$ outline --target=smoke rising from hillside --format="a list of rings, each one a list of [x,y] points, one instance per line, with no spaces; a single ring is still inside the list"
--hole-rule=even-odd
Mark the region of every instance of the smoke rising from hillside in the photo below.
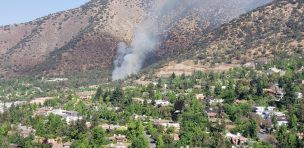
[[[140,70],[148,54],[152,52],[160,43],[160,38],[164,36],[169,29],[176,24],[180,18],[194,11],[199,11],[202,16],[207,20],[211,22],[214,21],[224,23],[236,17],[245,12],[264,4],[270,2],[270,0],[154,0],[153,4],[150,9],[147,13],[145,19],[142,23],[137,26],[134,36],[133,40],[129,46],[125,43],[119,43],[117,51],[117,58],[114,62],[115,68],[112,74],[112,80],[116,80],[123,79],[133,74],[137,74]]]

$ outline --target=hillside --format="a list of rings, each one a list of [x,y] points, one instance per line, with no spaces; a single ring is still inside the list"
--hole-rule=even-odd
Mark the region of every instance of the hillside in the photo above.
[[[169,61],[176,61],[177,58],[179,62],[173,62],[159,70],[159,74],[167,75],[173,72],[180,73],[179,68],[174,68],[177,64],[185,66],[192,71],[199,69],[206,69],[209,71],[214,67],[219,67],[216,65],[222,65],[229,64],[236,65],[254,61],[256,60],[263,61],[269,60],[279,55],[280,56],[295,54],[303,55],[304,46],[304,14],[303,16],[304,8],[303,1],[287,1],[283,0],[274,2],[266,6],[261,7],[253,11],[239,17],[211,32],[201,38],[190,46],[187,51],[191,51],[171,57]]]
[[[156,0],[148,2],[144,0],[93,0],[78,8],[53,14],[27,23],[0,27],[0,72],[1,76],[22,76],[32,74],[55,75],[62,75],[77,72],[82,72],[97,69],[111,69],[116,53],[117,44],[122,41],[129,43],[131,42],[136,26],[143,21],[146,12]],[[181,16],[176,20],[174,13],[167,15],[160,25],[168,25],[169,30],[164,36],[163,40],[157,51],[153,56],[156,59],[169,55],[177,53],[189,46],[192,42],[201,38],[207,33],[245,12],[244,8],[237,6],[244,5],[242,1],[236,0],[227,1],[224,5],[220,0],[217,0],[212,3],[202,3]],[[251,7],[246,9],[250,9],[254,8],[256,4]],[[153,62],[152,58],[146,62]]]

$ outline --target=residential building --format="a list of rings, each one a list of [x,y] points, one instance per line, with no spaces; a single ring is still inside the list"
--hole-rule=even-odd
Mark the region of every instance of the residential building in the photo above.
[[[225,101],[223,99],[219,99],[214,97],[207,97],[207,99],[206,100],[209,105],[214,105],[223,103]]]
[[[48,112],[49,112],[54,108],[50,107],[44,107],[40,108],[35,111],[34,111],[33,115],[36,116],[44,116],[48,114]]]
[[[158,106],[166,107],[170,105],[170,102],[166,100],[155,100],[155,105]]]
[[[127,130],[127,127],[125,126],[116,125],[110,124],[104,124],[100,126],[105,130],[119,130],[117,129],[122,130]]]
[[[269,68],[267,72],[267,75],[278,74],[281,76],[284,76],[286,73],[286,71],[279,69],[275,67],[271,67],[273,68]]]
[[[173,127],[177,129],[178,131],[180,128],[180,124],[169,120],[165,120],[159,119],[158,120],[154,120],[154,125],[158,126],[169,127]]]
[[[278,84],[274,84],[276,85],[272,85],[270,88],[266,89],[263,89],[264,92],[269,93],[275,96],[276,100],[276,101],[280,101],[284,96],[283,90],[280,88],[279,88]]]
[[[116,142],[127,142],[128,138],[127,140],[127,136],[119,134],[119,135],[114,134],[114,136],[110,137],[109,140]]]
[[[248,141],[248,139],[242,136],[240,133],[234,134],[228,132],[226,135],[226,138],[234,145],[246,145]]]
[[[112,143],[107,146],[107,147],[114,148],[128,148],[128,147],[130,144],[118,142],[119,143]]]
[[[53,110],[48,112],[47,115],[52,114],[60,116],[65,119],[68,124],[73,123],[71,122],[75,122],[82,119],[81,115],[80,117],[78,113],[79,112],[73,111],[68,111],[60,109],[55,109]]]
[[[201,101],[203,101],[205,98],[206,97],[202,94],[196,94],[196,98]]]

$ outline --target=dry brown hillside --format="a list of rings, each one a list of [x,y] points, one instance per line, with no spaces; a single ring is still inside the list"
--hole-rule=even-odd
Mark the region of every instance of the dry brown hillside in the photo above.
[[[74,72],[81,72],[93,69],[111,69],[116,53],[117,44],[122,41],[129,43],[132,39],[135,28],[144,18],[146,11],[155,0],[151,1],[143,0],[93,0],[79,8],[53,14],[33,21],[28,23],[0,27],[0,75],[5,76],[16,76],[32,74],[57,75],[58,74],[62,75]],[[155,57],[162,57],[174,54],[182,53],[183,49],[187,49],[194,41],[198,40],[207,41],[220,40],[217,34],[221,34],[221,30],[207,36],[205,36],[208,32],[212,31],[220,25],[229,21],[244,12],[237,9],[233,3],[230,3],[226,6],[217,7],[223,1],[219,0],[215,0],[214,5],[210,5],[210,9],[194,9],[182,17],[178,18],[177,23],[171,23],[173,17],[168,16],[162,23],[171,25],[169,30],[155,54]],[[205,48],[206,46],[193,47],[194,49]],[[228,39],[227,35],[222,37]],[[213,46],[218,46],[215,42]],[[212,43],[209,48],[213,48]],[[222,27],[223,32],[226,29]]]
[[[194,55],[196,62],[200,63],[204,65],[208,64],[225,63],[244,63],[247,61],[258,59],[269,59],[275,55],[280,54],[292,54],[294,53],[303,54],[304,46],[304,2],[299,0],[281,0],[255,10],[239,17],[211,32],[201,38],[189,47],[188,51],[192,51],[180,57],[186,58],[190,56],[192,60]]]

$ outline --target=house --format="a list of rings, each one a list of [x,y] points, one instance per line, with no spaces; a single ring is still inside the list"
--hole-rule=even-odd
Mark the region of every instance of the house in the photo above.
[[[222,99],[220,99],[212,97],[208,97],[206,100],[209,105],[215,105],[220,103],[220,104],[224,102],[224,100]]]
[[[288,123],[288,121],[285,114],[281,112],[277,111],[275,111],[275,107],[268,106],[270,107],[255,106],[253,110],[256,114],[260,116],[264,119],[267,120],[272,119],[272,117],[275,117],[277,121],[277,124],[280,126],[289,124]]]
[[[100,126],[105,130],[127,130],[127,127],[125,126],[116,125],[110,124],[104,124]]]
[[[283,90],[276,84],[277,85],[272,85],[271,87],[267,89],[263,89],[264,92],[274,95],[276,97],[276,101],[280,101],[284,96]]]
[[[67,142],[63,143],[63,148],[70,148],[72,146],[72,142]]]
[[[70,148],[72,144],[72,142],[68,142],[62,143],[61,140],[63,139],[48,139],[47,142],[48,146],[49,144],[51,148]]]
[[[201,101],[205,99],[205,96],[202,94],[196,94],[196,98]]]
[[[284,71],[275,67],[271,67],[273,68],[269,68],[267,72],[267,75],[278,74],[281,76],[284,76],[286,73],[286,71]]]
[[[123,143],[117,142],[119,143],[114,143],[116,144],[112,143],[105,147],[116,148],[129,148],[127,147],[131,144]]]
[[[74,111],[68,111],[60,109],[55,109],[53,110],[48,112],[47,115],[53,114],[56,115],[60,116],[65,119],[68,124],[69,124],[76,121],[83,119],[81,118],[83,117],[79,116],[78,112]]]
[[[166,107],[170,105],[170,102],[166,100],[155,100],[155,105],[157,106]]]
[[[287,125],[289,124],[287,123],[289,123],[287,118],[283,116],[278,116],[277,118],[276,116],[277,124],[278,126]]]
[[[133,116],[135,120],[140,120],[138,119],[142,120],[145,120],[149,118],[148,116],[144,115],[140,115],[134,114]]]
[[[298,139],[302,140],[304,136],[304,133],[302,132],[298,132],[297,135]]]
[[[302,66],[298,71],[300,72],[304,72],[304,66]]]
[[[35,134],[35,130],[31,127],[23,126],[20,124],[16,127],[18,133],[20,134],[18,135],[24,138],[28,137],[32,134]]]
[[[297,99],[302,99],[303,98],[303,94],[300,92],[296,92]]]
[[[248,102],[247,100],[238,100],[238,99],[234,101],[234,104],[244,104]]]
[[[226,138],[234,145],[246,145],[248,141],[248,139],[242,136],[240,133],[234,134],[228,132],[226,135]]]
[[[253,112],[254,112],[258,115],[262,117],[264,119],[268,119],[276,113],[280,113],[278,112],[273,111],[275,110],[275,107],[270,106],[266,107],[262,106],[256,106],[253,108]]]
[[[53,108],[51,107],[43,107],[41,108],[40,108],[35,111],[34,110],[33,116],[43,116],[47,115],[47,113],[51,111]]]
[[[120,110],[120,107],[115,106],[117,107],[113,106],[115,107],[110,106],[106,108],[108,109],[106,110],[113,111],[113,110],[116,111]]]
[[[19,148],[21,147],[17,144],[10,144],[9,148]]]
[[[206,111],[208,119],[208,120],[212,120],[217,118],[218,112],[214,111],[216,110],[209,109],[211,110]]]
[[[178,131],[180,128],[180,124],[169,120],[165,120],[159,119],[158,120],[154,120],[154,125],[158,126],[162,126],[168,128],[169,127],[173,127],[177,129]]]
[[[174,141],[179,141],[180,139],[179,134],[175,133],[171,134],[171,138],[172,136]]]
[[[226,116],[224,112],[224,110],[222,110],[210,108],[211,109],[206,110],[205,112],[208,118],[208,121],[213,125],[211,126],[215,126],[217,124],[221,124],[223,121],[225,124],[226,128],[230,129],[235,127],[232,121],[224,117],[226,117]]]
[[[52,78],[45,81],[49,82],[61,82],[68,81],[68,78]]]
[[[119,134],[119,135],[114,134],[114,136],[110,137],[109,140],[116,142],[127,142],[127,140],[128,140],[126,136],[124,135]]]

